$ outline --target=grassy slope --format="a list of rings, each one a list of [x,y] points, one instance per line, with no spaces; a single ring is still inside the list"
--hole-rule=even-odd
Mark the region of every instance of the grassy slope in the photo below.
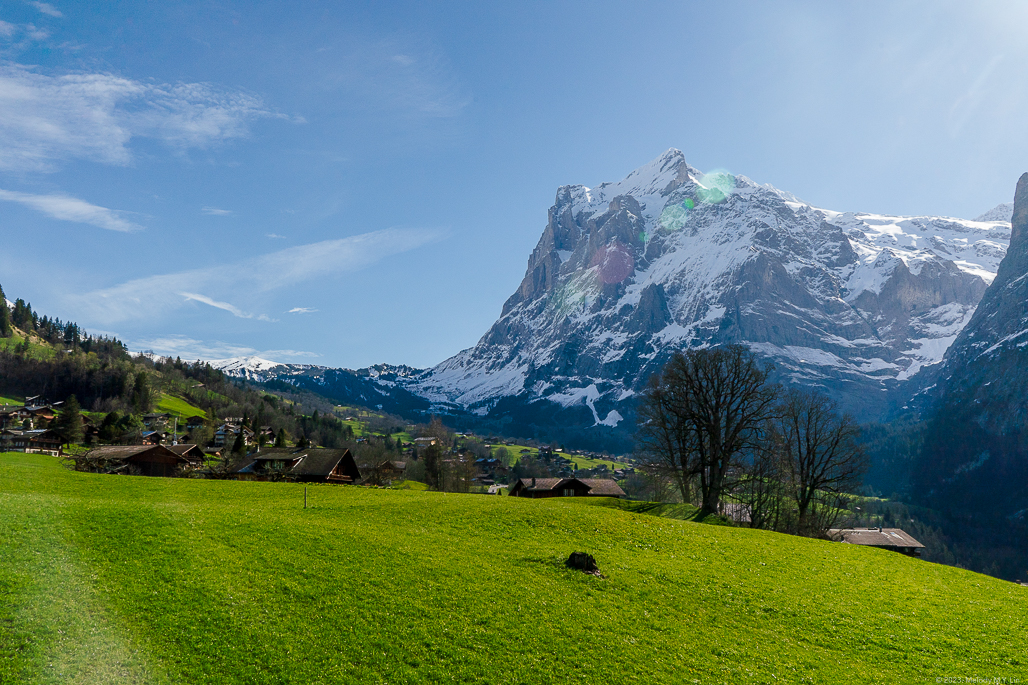
[[[36,359],[52,359],[57,353],[55,348],[47,343],[30,341],[30,347],[27,356]],[[24,334],[16,334],[9,338],[0,338],[0,349],[12,350],[26,339]],[[39,341],[38,337],[33,339]]]
[[[190,418],[197,415],[202,416],[206,416],[206,411],[198,407],[193,406],[187,401],[181,398],[167,394],[162,394],[161,398],[156,407],[156,411],[167,413],[183,418]]]
[[[191,683],[486,682],[546,683],[934,682],[937,677],[1025,678],[1028,589],[954,568],[932,565],[888,552],[740,529],[715,527],[568,502],[325,486],[310,488],[311,509],[303,510],[303,485],[135,478],[71,473],[41,455],[0,455],[0,529],[11,532],[0,537],[0,682],[187,682]],[[574,549],[594,553],[608,578],[600,579],[563,569],[561,561]]]

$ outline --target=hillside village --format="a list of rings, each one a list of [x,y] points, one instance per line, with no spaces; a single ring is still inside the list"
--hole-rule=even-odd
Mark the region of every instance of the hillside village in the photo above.
[[[17,308],[20,326],[11,326],[6,344],[0,337],[0,347],[11,363],[60,364],[72,367],[64,373],[97,373],[90,366],[102,361],[107,374],[117,374],[106,385],[121,389],[116,396],[83,394],[87,409],[72,395],[53,401],[39,395],[7,399],[0,412],[0,440],[7,451],[48,454],[63,458],[76,470],[104,474],[227,480],[319,483],[539,498],[561,496],[625,499],[646,502],[680,502],[677,516],[692,518],[702,515],[684,493],[678,493],[665,467],[634,454],[617,456],[542,443],[452,431],[437,419],[428,424],[411,424],[402,418],[366,408],[334,404],[308,391],[273,390],[228,377],[204,363],[151,356],[130,357],[118,341],[97,342],[75,326],[38,317],[26,302]],[[871,539],[848,533],[862,525],[884,531],[893,520],[891,508],[860,507],[841,498],[839,511],[812,532],[817,536],[844,541]],[[748,493],[727,494],[710,510],[719,520],[741,526],[768,526],[767,517]],[[883,536],[879,546],[921,552],[921,544],[900,546]],[[929,558],[939,558],[935,531],[918,527],[933,540]],[[28,377],[20,388],[35,389]]]

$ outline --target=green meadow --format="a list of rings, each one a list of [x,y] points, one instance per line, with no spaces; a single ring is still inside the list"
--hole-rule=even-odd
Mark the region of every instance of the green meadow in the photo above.
[[[305,485],[95,475],[70,472],[48,456],[3,454],[0,463],[0,683],[935,683],[939,678],[1028,679],[1028,588],[887,552],[750,530],[706,525],[562,499],[541,500],[339,486],[308,486],[309,508],[303,509]],[[562,561],[574,550],[594,554],[605,578],[566,570]]]
[[[195,416],[206,416],[206,411],[189,403],[188,401],[176,396],[165,393],[161,395],[156,407],[156,411],[171,414],[180,418],[185,419]]]

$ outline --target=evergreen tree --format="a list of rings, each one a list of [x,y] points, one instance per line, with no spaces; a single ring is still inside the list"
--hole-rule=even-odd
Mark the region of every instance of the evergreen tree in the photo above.
[[[402,450],[403,443],[401,437],[397,437],[396,442],[396,449],[398,450]]]
[[[242,430],[240,432],[237,436],[230,452],[234,455],[241,455],[245,454],[245,436]]]
[[[152,405],[153,397],[148,374],[144,371],[139,371],[135,377],[132,401],[134,407],[137,412],[142,414],[150,411]]]
[[[274,447],[279,448],[285,448],[287,439],[285,429],[281,427],[278,432],[275,440]]]
[[[15,301],[12,316],[12,321],[13,325],[21,329],[27,333],[29,330],[26,326],[26,318],[31,323],[31,311],[28,307],[23,299],[19,298]]]
[[[83,423],[81,413],[81,408],[74,394],[65,399],[64,405],[57,422],[57,429],[63,440],[69,444],[81,443],[83,439],[84,435]]]
[[[7,301],[2,289],[0,286],[0,337],[7,338],[11,337],[13,333],[11,325],[11,312],[7,305]]]
[[[310,441],[304,434],[298,441],[296,446],[301,449],[305,449],[310,447]]]

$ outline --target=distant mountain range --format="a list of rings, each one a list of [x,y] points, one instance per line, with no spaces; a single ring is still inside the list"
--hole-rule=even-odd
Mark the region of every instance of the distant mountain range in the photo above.
[[[935,368],[974,315],[1008,248],[1012,205],[1002,205],[973,220],[837,212],[812,206],[786,192],[722,171],[703,173],[687,164],[679,150],[670,150],[617,183],[560,187],[519,289],[505,302],[500,317],[478,343],[431,369],[379,366],[355,371],[276,363],[253,357],[216,362],[225,372],[252,380],[279,381],[314,389],[342,402],[357,402],[401,413],[442,413],[456,421],[505,427],[530,434],[600,442],[626,438],[634,429],[634,401],[648,379],[677,349],[725,343],[743,343],[774,364],[780,381],[820,387],[862,419],[877,419],[927,385],[922,369]]]

